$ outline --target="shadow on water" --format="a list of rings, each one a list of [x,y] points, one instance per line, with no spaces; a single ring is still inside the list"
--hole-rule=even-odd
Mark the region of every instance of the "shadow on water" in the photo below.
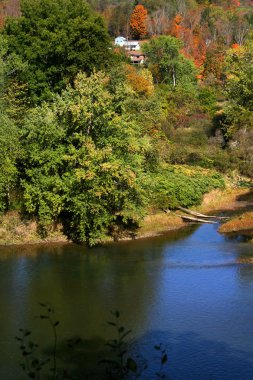
[[[105,377],[105,366],[101,362],[101,360],[108,358],[108,349],[106,346],[106,341],[100,337],[94,337],[90,339],[83,339],[75,337],[67,340],[60,341],[58,348],[58,357],[60,364],[62,368],[66,369],[71,378],[78,379],[82,379],[103,380]]]
[[[190,331],[178,335],[160,331],[150,331],[138,339],[131,342],[130,349],[130,356],[134,358],[138,363],[138,357],[146,358],[148,366],[141,376],[141,380],[149,380],[156,379],[156,372],[159,371],[160,363],[160,356],[153,346],[162,343],[166,348],[168,357],[168,361],[164,368],[163,372],[168,380],[252,380],[253,376],[253,359],[251,354],[246,352],[235,349],[225,343],[206,339],[197,334]],[[108,349],[106,346],[106,341],[98,337],[96,337],[86,340],[80,338],[76,344],[69,344],[69,340],[59,342],[58,359],[61,364],[62,368],[66,369],[70,376],[77,380],[102,380],[106,379],[104,366],[100,364],[100,361],[108,357]]]

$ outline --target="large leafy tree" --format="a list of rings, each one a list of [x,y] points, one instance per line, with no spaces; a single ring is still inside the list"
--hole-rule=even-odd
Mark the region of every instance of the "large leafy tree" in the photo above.
[[[147,55],[147,64],[151,71],[156,82],[159,83],[172,84],[174,87],[179,84],[195,83],[197,71],[192,61],[186,58],[180,53],[181,43],[177,38],[170,36],[159,36],[150,40],[150,42],[143,45],[143,49]]]
[[[243,47],[237,46],[229,51],[228,51],[225,62],[226,66],[226,73],[227,77],[226,82],[226,93],[228,100],[226,111],[235,129],[243,128],[253,128],[253,120],[252,116],[253,108],[253,38]]]
[[[16,164],[16,159],[20,154],[19,133],[13,119],[14,110],[9,101],[9,93],[14,84],[10,80],[10,74],[22,70],[22,65],[18,59],[14,56],[10,57],[6,57],[7,47],[6,40],[0,36],[0,212],[4,211],[10,206],[11,200],[11,194],[17,180],[18,171]]]
[[[217,125],[223,133],[226,140],[228,150],[236,163],[239,171],[248,176],[253,177],[253,150],[252,146],[253,130],[253,49],[252,40],[250,37],[244,47],[236,46],[228,51],[225,60],[225,71],[226,75],[225,88],[225,95],[227,98],[222,111],[217,116]]]
[[[18,54],[23,61],[27,61],[29,65],[28,69],[22,79],[28,83],[30,95],[33,102],[50,99],[52,93],[62,90],[76,75],[80,70],[91,73],[94,68],[100,69],[105,68],[109,63],[111,54],[109,38],[101,17],[93,14],[84,0],[22,0],[21,5],[22,17],[14,19],[9,19],[5,26],[4,33],[8,36],[9,52]]]
[[[82,242],[86,241],[91,245],[102,239],[112,226],[125,225],[137,222],[142,215],[145,198],[140,181],[143,175],[143,168],[145,153],[149,147],[149,141],[143,137],[140,124],[132,121],[125,110],[124,102],[131,94],[126,88],[119,86],[112,92],[109,88],[109,79],[104,73],[96,73],[88,77],[82,73],[77,76],[74,88],[70,87],[60,95],[50,107],[46,104],[32,110],[25,123],[23,130],[23,138],[26,154],[24,161],[23,176],[22,182],[26,209],[31,213],[38,216],[41,228],[45,231],[52,223],[60,218],[63,222],[67,235],[76,241]]]

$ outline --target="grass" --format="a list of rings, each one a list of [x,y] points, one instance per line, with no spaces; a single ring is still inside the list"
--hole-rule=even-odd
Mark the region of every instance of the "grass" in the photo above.
[[[157,213],[146,216],[143,221],[141,226],[138,230],[137,235],[137,237],[145,237],[152,236],[165,232],[165,231],[177,229],[182,227],[186,225],[185,224],[180,217],[177,216],[173,213],[157,212]]]
[[[0,245],[22,244],[26,244],[48,242],[62,242],[67,241],[66,236],[65,238],[61,231],[61,226],[58,226],[57,229],[48,236],[47,239],[42,239],[37,232],[37,224],[35,220],[26,220],[21,218],[20,214],[16,211],[11,211],[0,217]]]
[[[249,234],[253,236],[253,211],[249,212],[246,212],[236,217],[225,223],[219,228],[219,232],[224,233],[236,232],[240,232],[244,231],[249,233]]]
[[[250,204],[252,202],[253,204],[253,195],[249,188],[228,188],[225,190],[214,190],[209,193],[204,195],[202,204],[194,209],[197,211],[204,213],[226,211],[234,211],[244,209],[247,211],[252,207]]]

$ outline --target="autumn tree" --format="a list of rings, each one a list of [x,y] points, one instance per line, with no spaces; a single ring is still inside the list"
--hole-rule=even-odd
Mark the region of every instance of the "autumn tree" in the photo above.
[[[125,69],[126,73],[126,78],[127,82],[136,93],[140,95],[144,95],[149,96],[153,95],[154,91],[153,78],[151,72],[147,69],[143,68],[145,69],[137,70],[136,66],[130,65],[126,65]]]
[[[137,39],[141,39],[145,37],[147,33],[147,10],[143,5],[139,4],[134,9],[130,19],[130,28],[132,37]]]

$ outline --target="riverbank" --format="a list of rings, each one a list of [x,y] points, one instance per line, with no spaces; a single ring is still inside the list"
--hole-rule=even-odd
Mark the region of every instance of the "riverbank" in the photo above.
[[[243,214],[233,218],[226,223],[225,223],[219,228],[219,232],[222,233],[234,233],[239,234],[243,236],[248,236],[253,238],[253,212],[245,212]]]
[[[17,212],[12,211],[3,216],[0,220],[0,245],[19,245],[49,243],[66,243],[68,240],[62,231],[61,225],[59,225],[44,239],[37,233],[37,224],[35,220],[23,220]],[[202,204],[192,209],[202,213],[216,213],[225,212],[230,214],[235,213],[236,218],[241,218],[241,213],[248,212],[247,219],[252,227],[253,223],[253,213],[249,213],[253,208],[253,198],[252,191],[247,188],[229,188],[225,190],[214,190],[204,196]],[[123,240],[144,238],[158,235],[170,230],[174,230],[183,228],[188,224],[180,218],[180,213],[174,212],[167,212],[160,211],[151,213],[145,217],[139,229],[133,233],[126,233],[114,237],[119,240]],[[231,232],[229,229],[233,227],[233,232],[235,227],[229,221],[221,226],[220,232]],[[238,219],[236,223],[236,231],[239,232],[242,219]],[[243,221],[247,220],[245,215]],[[112,241],[112,237],[107,240]],[[246,229],[250,231],[251,227]],[[241,224],[244,229],[245,226]]]
[[[253,209],[253,197],[251,200],[251,195],[252,193],[249,188],[228,188],[225,190],[214,190],[204,196],[201,205],[192,208],[192,210],[208,214],[228,213],[229,215],[239,213]],[[184,222],[180,216],[180,212],[170,213],[160,212],[152,215],[148,215],[144,220],[142,225],[137,232],[137,238],[154,236],[167,231],[182,228],[188,224]]]
[[[239,209],[234,212],[234,214],[230,220],[220,226],[219,231],[221,233],[232,234],[230,233],[248,237],[253,240],[253,190],[251,189],[248,193],[242,194],[238,196],[238,204],[244,205],[243,209]]]

